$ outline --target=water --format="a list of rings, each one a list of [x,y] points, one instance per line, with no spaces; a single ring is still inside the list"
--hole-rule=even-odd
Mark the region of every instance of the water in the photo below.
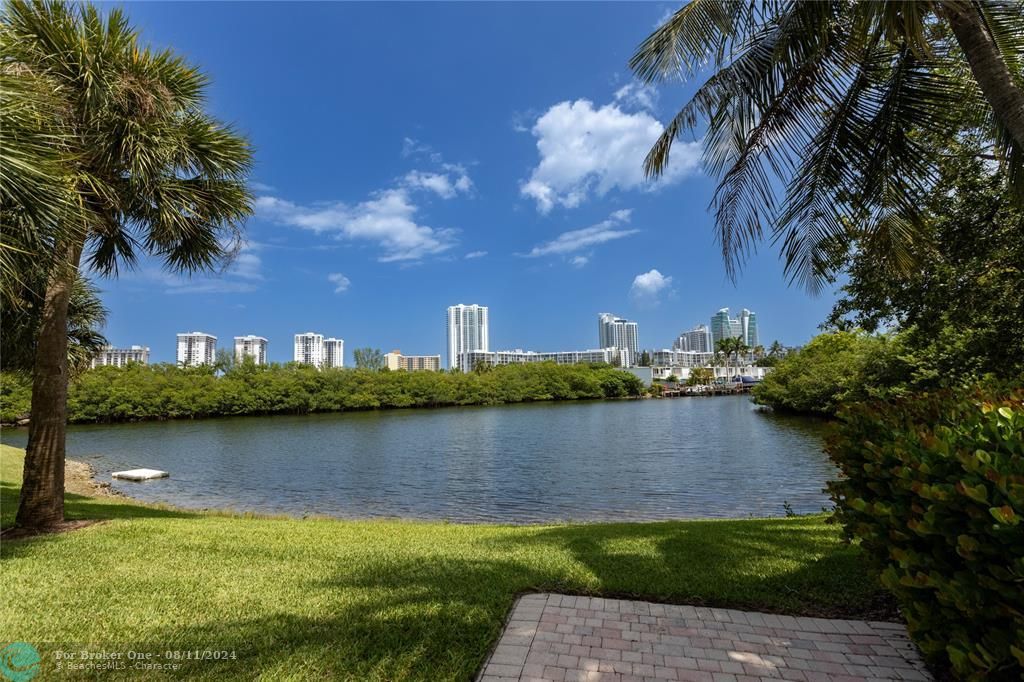
[[[142,467],[168,470],[171,478],[142,483],[113,481],[114,487],[135,498],[193,508],[221,508],[268,513],[332,515],[342,517],[397,517],[519,523],[564,520],[623,520],[714,517],[780,516],[786,500],[797,513],[818,511],[829,502],[821,489],[837,471],[821,451],[821,425],[758,411],[745,396],[631,401],[526,404],[510,406],[407,410],[70,427],[67,456],[91,463],[99,479],[109,481],[111,471]],[[23,429],[6,429],[2,441],[23,448],[27,434]]]

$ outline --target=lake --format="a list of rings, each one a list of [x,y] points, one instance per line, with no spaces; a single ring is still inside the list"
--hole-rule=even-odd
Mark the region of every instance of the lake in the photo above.
[[[783,516],[785,500],[798,513],[816,512],[830,503],[822,488],[837,471],[821,450],[822,424],[759,411],[746,396],[526,404],[507,406],[400,410],[69,427],[67,456],[91,463],[100,481],[110,481],[111,471],[143,467],[169,470],[170,478],[141,483],[114,481],[112,486],[137,499],[192,508],[220,508],[267,513],[326,515],[351,518],[396,517],[476,522],[531,522],[767,516]],[[28,434],[25,429],[5,429],[2,442],[23,448]]]

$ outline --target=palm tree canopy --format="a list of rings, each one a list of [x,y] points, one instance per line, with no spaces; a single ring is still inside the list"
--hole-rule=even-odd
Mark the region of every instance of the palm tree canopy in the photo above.
[[[706,122],[703,135],[705,167],[720,180],[712,201],[718,239],[730,277],[764,237],[780,245],[788,276],[814,292],[829,279],[852,244],[877,254],[896,269],[905,271],[914,264],[909,246],[921,227],[920,197],[930,189],[935,177],[934,154],[919,137],[922,131],[949,136],[966,127],[988,129],[994,158],[1009,167],[1019,195],[1024,198],[1024,14],[1024,3],[994,0],[956,0],[853,2],[845,0],[764,0],[752,3],[735,0],[693,0],[672,16],[640,45],[630,64],[637,76],[647,82],[695,75],[709,66],[714,71],[665,129],[645,160],[645,171],[652,177],[665,171],[673,141]],[[992,83],[1001,83],[1006,94],[994,93]]]
[[[89,4],[13,0],[5,4],[0,19],[3,76],[0,85],[32,94],[31,81],[44,83],[50,99],[34,103],[45,112],[48,123],[36,136],[46,136],[40,150],[30,149],[12,177],[4,176],[4,201],[16,209],[25,226],[51,247],[77,225],[74,237],[88,241],[86,263],[101,274],[116,274],[119,264],[133,265],[142,251],[157,256],[172,270],[189,271],[211,267],[230,255],[239,238],[241,224],[251,212],[252,198],[244,184],[253,156],[247,140],[203,111],[206,80],[200,71],[169,51],[155,51],[139,45],[138,36],[119,9],[105,15]],[[63,202],[60,194],[48,195],[37,187],[64,182],[75,192],[73,202]],[[19,129],[30,129],[32,109]],[[5,215],[4,238],[11,232]],[[4,148],[14,136],[4,135]]]
[[[22,285],[17,306],[5,294],[0,300],[3,304],[4,318],[3,333],[0,337],[0,370],[30,373],[33,367],[43,301],[39,292],[44,290],[45,273],[37,271],[34,282],[31,278]],[[73,377],[88,368],[94,356],[108,343],[101,331],[107,319],[107,311],[102,302],[97,287],[86,278],[79,276],[72,285],[67,318],[67,356],[69,372]]]

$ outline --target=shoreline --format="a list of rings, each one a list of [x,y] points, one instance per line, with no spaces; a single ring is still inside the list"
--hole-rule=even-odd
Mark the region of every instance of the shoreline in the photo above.
[[[75,494],[93,497],[112,497],[141,502],[113,488],[110,483],[102,482],[97,479],[95,469],[86,462],[65,457],[65,492]]]

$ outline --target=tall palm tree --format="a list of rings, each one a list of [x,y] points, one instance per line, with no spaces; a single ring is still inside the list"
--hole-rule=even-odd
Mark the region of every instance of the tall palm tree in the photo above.
[[[735,363],[733,366],[735,370],[734,376],[738,374],[741,362],[742,356],[751,350],[742,337],[732,337],[720,340],[723,350],[728,358],[734,359]]]
[[[46,272],[21,287],[17,303],[4,295],[0,296],[0,303],[4,312],[3,333],[0,337],[0,370],[31,373],[35,360],[43,299],[41,293],[45,288]],[[101,331],[107,317],[107,311],[100,298],[97,286],[84,277],[79,276],[72,286],[69,302],[67,320],[67,355],[69,375],[73,377],[89,367],[92,359],[108,342]],[[20,276],[25,277],[28,273],[22,272]]]
[[[230,256],[253,202],[244,182],[252,162],[248,141],[203,112],[206,77],[170,51],[155,51],[139,45],[138,36],[118,9],[104,15],[89,4],[12,0],[5,4],[0,19],[1,70],[8,75],[42,81],[55,101],[46,109],[55,126],[53,143],[59,150],[63,177],[73,199],[33,210],[47,198],[28,195],[18,213],[43,247],[40,260],[47,273],[34,363],[31,417],[17,524],[41,529],[62,522],[68,361],[67,319],[69,303],[80,266],[114,277],[121,265],[133,266],[140,252],[160,258],[168,269],[187,272],[212,267]]]
[[[1018,196],[1024,201],[1024,3],[1008,0],[942,0],[853,2],[848,0],[694,0],[675,13],[639,46],[630,64],[637,76],[647,82],[694,75],[709,65],[714,72],[670,122],[645,159],[646,174],[657,177],[666,170],[673,141],[706,120],[703,141],[706,168],[720,179],[712,203],[726,270],[732,277],[766,232],[780,245],[788,277],[815,291],[830,278],[853,243],[897,270],[906,272],[915,263],[910,245],[923,226],[919,199],[933,184],[937,163],[917,135],[922,129],[949,135],[969,125],[990,131],[992,158],[1009,167]]]

